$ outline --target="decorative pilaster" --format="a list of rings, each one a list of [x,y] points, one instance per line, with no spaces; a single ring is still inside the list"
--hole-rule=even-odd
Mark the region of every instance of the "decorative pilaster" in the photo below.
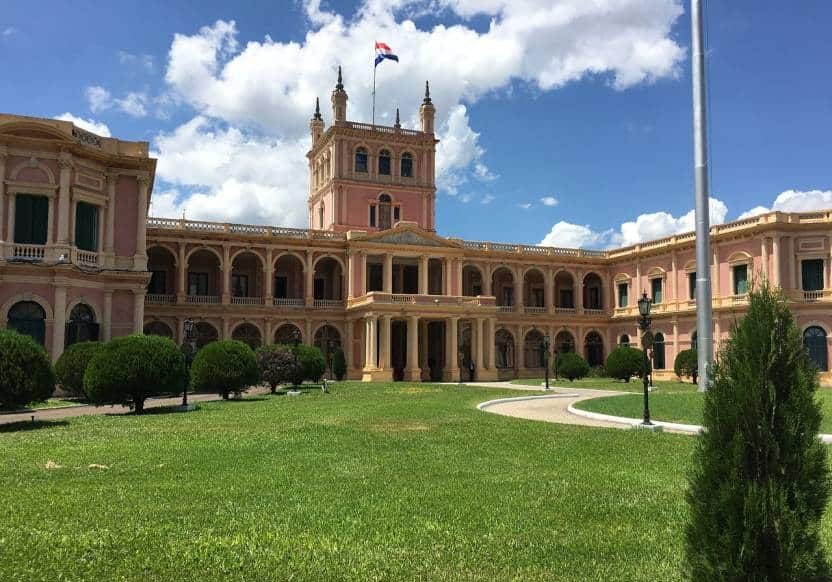
[[[144,307],[145,303],[146,289],[142,288],[133,290],[134,298],[134,315],[133,320],[134,326],[133,331],[137,334],[143,334]]]
[[[102,328],[102,341],[107,342],[112,339],[112,304],[113,290],[104,290],[104,303],[101,326]]]
[[[227,245],[223,245],[223,259],[221,267],[222,277],[222,287],[221,300],[224,305],[230,304],[231,265],[230,254],[230,247]]]
[[[150,178],[147,174],[137,176],[138,190],[137,224],[136,235],[136,253],[134,259],[134,268],[138,270],[146,270],[147,266],[146,241],[148,201],[148,191]]]
[[[11,232],[8,232],[4,238],[3,227],[4,209],[6,204],[5,193],[6,162],[8,155],[8,151],[6,146],[0,146],[0,255],[2,255],[4,239],[12,240]]]
[[[116,188],[119,174],[109,171],[106,175],[107,188],[108,196],[104,251],[105,257],[105,265],[112,267],[115,263],[115,252],[114,247],[115,227],[116,205]]]
[[[52,335],[52,343],[51,358],[54,363],[63,351],[65,338],[66,310],[67,288],[65,284],[56,284],[54,288],[55,294],[55,299],[53,308],[54,312]]]
[[[71,154],[63,152],[59,156],[58,163],[60,170],[58,201],[57,232],[57,239],[56,243],[58,247],[55,251],[56,257],[63,253],[69,255],[69,223],[74,217],[70,216],[70,201],[71,195],[70,188],[73,163]]]

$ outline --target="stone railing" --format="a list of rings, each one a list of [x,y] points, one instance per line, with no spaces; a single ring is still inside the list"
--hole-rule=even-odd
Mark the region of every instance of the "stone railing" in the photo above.
[[[190,220],[182,219],[172,219],[149,217],[146,222],[149,229],[155,229],[186,232],[203,233],[223,233],[271,238],[287,238],[313,240],[345,240],[346,236],[342,233],[328,231],[257,225],[251,225]]]
[[[498,305],[497,307],[497,311],[501,313],[511,313],[515,312],[515,306],[511,305]]]
[[[285,298],[273,297],[272,302],[273,306],[277,307],[296,308],[302,308],[305,306],[305,302],[304,298]]]
[[[475,297],[439,295],[405,294],[388,293],[372,291],[362,296],[353,298],[348,301],[348,307],[355,307],[374,304],[405,305],[411,305],[441,307],[450,307],[459,306],[493,308],[496,304],[495,298],[491,296],[479,296]]]
[[[86,251],[76,248],[72,248],[70,253],[72,262],[78,264],[90,266],[98,266],[98,253],[94,252]]]
[[[529,245],[491,242],[483,241],[471,241],[454,239],[465,248],[484,251],[543,256],[570,257],[575,257],[606,258],[608,252],[604,251],[550,247],[535,245]]]
[[[257,305],[264,305],[264,298],[260,297],[231,296],[231,305],[244,305],[248,306]]]
[[[173,294],[145,294],[145,304],[158,305],[167,305],[176,303],[176,296]]]
[[[547,308],[539,306],[524,306],[524,313],[531,314],[543,314],[547,312]]]
[[[313,308],[318,309],[339,309],[344,308],[345,304],[343,300],[325,299],[314,299],[313,302]]]
[[[416,136],[423,135],[423,132],[415,130],[394,127],[369,124],[364,123],[347,121],[343,125],[351,129],[355,129],[365,131],[373,131],[379,133],[404,135],[409,136]]]
[[[11,250],[10,258],[28,261],[42,261],[45,257],[47,247],[46,245],[24,244],[13,244]]]
[[[591,317],[596,317],[605,316],[607,312],[603,309],[584,308],[584,315]]]
[[[555,307],[554,310],[555,314],[564,315],[572,315],[576,314],[576,308],[572,307]]]
[[[221,304],[221,299],[219,296],[207,295],[186,295],[186,303],[193,304]]]

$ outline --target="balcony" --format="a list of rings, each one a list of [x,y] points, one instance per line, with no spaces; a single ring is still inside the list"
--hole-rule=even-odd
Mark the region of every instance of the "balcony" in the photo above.
[[[601,317],[607,315],[604,309],[589,308],[585,308],[583,313],[587,316],[592,317]]]
[[[218,296],[210,295],[186,295],[186,303],[191,304],[201,304],[205,305],[210,304],[220,304],[222,299]]]
[[[73,247],[70,252],[71,262],[81,265],[96,267],[99,265],[99,256],[97,252],[87,251]]]
[[[236,305],[253,306],[264,305],[264,299],[260,297],[232,296],[231,299],[231,304]]]
[[[44,260],[46,252],[46,245],[26,244],[13,244],[11,249],[10,258],[15,260],[28,261],[40,261]]]
[[[305,307],[305,300],[302,298],[290,298],[272,297],[272,305],[276,307],[293,308],[301,308]]]
[[[819,290],[802,290],[800,299],[805,303],[809,303],[821,301],[830,298],[829,291]]]
[[[575,315],[577,311],[575,307],[555,307],[554,312],[559,315]]]
[[[547,313],[547,308],[540,306],[524,306],[524,313],[529,314],[543,314]]]
[[[176,304],[176,296],[172,294],[147,294],[145,297],[145,304],[156,305],[167,305]]]
[[[497,311],[500,313],[511,313],[515,312],[515,306],[511,305],[500,305],[502,306],[497,306]]]
[[[318,309],[343,309],[345,305],[344,300],[324,299],[315,299],[313,302],[313,308]]]
[[[372,291],[362,296],[353,298],[348,301],[347,307],[352,308],[376,305],[384,305],[399,306],[416,305],[424,307],[460,307],[489,308],[494,309],[496,301],[493,296],[479,296],[475,297],[463,296],[404,294],[398,294]]]

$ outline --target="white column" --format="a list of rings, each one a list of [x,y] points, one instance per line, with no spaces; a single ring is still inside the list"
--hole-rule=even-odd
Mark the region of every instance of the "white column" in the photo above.
[[[345,274],[346,278],[346,297],[349,299],[353,298],[356,294],[356,290],[354,287],[354,277],[356,272],[358,259],[357,254],[353,251],[347,250],[347,273]]]
[[[671,270],[672,282],[671,286],[672,292],[672,299],[674,303],[677,302],[679,298],[678,293],[678,271],[677,256],[675,248],[672,252],[672,257]]]
[[[424,295],[428,294],[429,290],[429,257],[423,255],[420,257],[418,277],[419,279],[419,294]]]
[[[104,290],[104,304],[102,318],[102,338],[105,343],[112,339],[112,302],[113,290]]]
[[[797,281],[796,277],[796,273],[795,236],[789,237],[788,252],[787,256],[789,268],[789,278],[787,288],[800,289],[800,285]]]
[[[52,336],[52,350],[51,357],[53,362],[57,361],[64,348],[66,316],[66,309],[67,289],[65,285],[55,285],[55,300],[53,308],[54,312]]]
[[[485,340],[488,346],[487,354],[488,352],[487,366],[489,370],[496,370],[495,345],[495,328],[496,320],[490,317],[487,321],[487,336]]]
[[[383,271],[383,291],[386,293],[393,293],[393,275],[392,271],[393,267],[393,255],[389,253],[384,254]]]
[[[305,275],[305,304],[307,308],[313,307],[314,297],[314,270],[313,265],[314,257],[311,250],[307,250],[306,255],[306,264],[304,273]]]
[[[474,344],[475,348],[474,358],[476,378],[478,379],[485,362],[483,351],[484,322],[483,318],[476,318],[476,340]]]
[[[484,268],[481,272],[483,276],[482,287],[484,296],[493,296],[492,283],[493,269],[491,263],[487,263]]]
[[[713,249],[713,265],[712,276],[713,286],[712,293],[713,297],[717,297],[721,296],[720,281],[719,249],[718,245],[714,244]]]
[[[264,304],[270,306],[272,303],[274,276],[274,265],[273,248],[267,248],[266,253],[266,267],[264,273],[265,280],[264,281]]]
[[[772,240],[772,276],[773,284],[778,287],[781,285],[780,274],[780,265],[781,261],[780,252],[780,236],[776,233]]]
[[[55,214],[55,201],[54,197],[49,197],[48,202],[47,230],[46,243],[48,245],[54,244],[55,240],[54,228]]]
[[[459,380],[460,374],[458,356],[458,317],[450,317],[446,322],[446,380],[451,382]]]
[[[420,322],[418,316],[409,316],[407,324],[407,367],[406,378],[410,381],[417,381],[421,380],[421,369],[419,359],[419,328]]]
[[[380,331],[380,343],[379,368],[386,370],[392,370],[391,355],[391,315],[385,314],[380,319],[381,328]]]
[[[185,243],[180,243],[178,248],[177,269],[177,285],[176,289],[177,299],[177,303],[181,303],[185,301],[185,295],[187,294],[186,281],[188,268],[186,256],[186,247]]]
[[[133,289],[134,297],[134,333],[139,334],[143,334],[143,328],[144,310],[146,290],[143,287],[142,289]]]
[[[230,304],[230,290],[232,266],[230,256],[230,247],[224,244],[223,249],[223,258],[221,268],[222,279],[221,292],[221,300],[223,304]]]
[[[370,367],[374,369],[378,368],[378,316],[372,316],[370,319]]]

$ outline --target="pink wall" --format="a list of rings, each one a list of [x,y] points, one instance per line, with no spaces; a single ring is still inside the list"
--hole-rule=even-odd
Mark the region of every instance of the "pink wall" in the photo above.
[[[116,190],[115,248],[116,255],[125,256],[133,256],[136,251],[136,233],[138,214],[137,202],[138,198],[138,184],[134,177],[120,176],[117,183]]]

